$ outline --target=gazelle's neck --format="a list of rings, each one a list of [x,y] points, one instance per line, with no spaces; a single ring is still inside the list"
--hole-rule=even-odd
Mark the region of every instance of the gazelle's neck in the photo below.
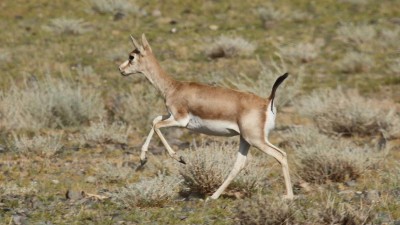
[[[166,98],[168,92],[173,89],[176,82],[176,81],[163,70],[156,59],[152,54],[150,59],[149,62],[146,67],[142,72],[145,76],[152,84],[154,86],[158,89],[164,98]]]

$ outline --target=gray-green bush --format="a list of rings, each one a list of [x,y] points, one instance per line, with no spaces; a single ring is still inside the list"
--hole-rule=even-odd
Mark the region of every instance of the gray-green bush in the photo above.
[[[59,128],[80,126],[105,115],[104,104],[99,93],[93,89],[86,89],[82,84],[75,84],[65,79],[58,79],[47,77],[46,79],[38,81],[28,82],[21,88],[16,85],[12,85],[9,90],[3,91],[0,94],[1,127],[8,129],[26,129],[34,131],[44,128]]]

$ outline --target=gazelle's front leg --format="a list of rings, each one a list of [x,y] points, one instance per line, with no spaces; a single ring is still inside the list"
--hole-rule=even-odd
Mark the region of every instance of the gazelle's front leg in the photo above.
[[[141,149],[141,153],[140,157],[141,165],[143,166],[147,161],[146,153],[147,153],[150,142],[154,134],[154,128],[155,124],[156,124],[164,119],[168,118],[170,116],[157,116],[153,121],[152,123],[152,127]]]
[[[182,157],[180,157],[178,158],[175,151],[173,151],[173,150],[167,142],[166,140],[159,129],[161,128],[168,127],[185,127],[188,122],[184,119],[179,121],[175,119],[171,114],[170,117],[164,120],[157,122],[154,126],[154,131],[157,133],[161,140],[163,144],[166,148],[170,156],[174,159],[181,163],[186,164]]]

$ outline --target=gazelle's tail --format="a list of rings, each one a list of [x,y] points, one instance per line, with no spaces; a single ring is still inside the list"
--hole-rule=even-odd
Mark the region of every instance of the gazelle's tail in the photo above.
[[[275,93],[280,84],[287,78],[289,74],[287,73],[283,74],[282,76],[278,77],[274,84],[270,95],[269,98],[271,102],[271,112],[273,108],[273,102],[275,97]]]

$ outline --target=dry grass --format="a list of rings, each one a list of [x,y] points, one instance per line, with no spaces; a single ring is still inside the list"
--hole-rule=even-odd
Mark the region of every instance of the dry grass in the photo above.
[[[59,128],[79,126],[104,115],[104,104],[99,93],[91,89],[86,89],[78,84],[74,84],[62,79],[58,80],[48,77],[42,81],[26,82],[25,86],[21,87],[14,85],[8,90],[0,93],[0,106],[2,127],[8,129],[26,129],[36,131],[43,128]]]
[[[83,136],[85,142],[93,142],[101,144],[103,143],[107,143],[128,144],[128,136],[130,132],[131,127],[122,122],[113,122],[110,126],[106,121],[102,120],[101,121],[93,123],[89,127],[85,129]]]
[[[358,201],[351,204],[343,202],[342,199],[328,195],[326,196],[318,196],[314,199],[301,199],[290,202],[284,201],[279,198],[270,198],[263,196],[253,199],[247,199],[238,203],[236,206],[236,219],[239,224],[248,225],[268,224],[272,225],[291,224],[351,224],[374,224],[378,222],[375,207]]]
[[[26,195],[30,195],[37,194],[38,190],[38,188],[36,184],[32,183],[23,186],[14,184],[16,183],[4,183],[0,184],[0,198],[2,198],[6,196],[14,196],[22,198]]]
[[[125,188],[121,188],[114,196],[114,201],[124,206],[132,209],[138,207],[161,207],[173,198],[177,193],[182,181],[179,177],[173,176],[167,176],[163,174],[159,174],[158,176],[152,179],[148,179],[135,183],[129,185]]]
[[[280,53],[283,57],[285,59],[293,63],[305,63],[310,62],[316,58],[319,54],[320,50],[320,48],[324,45],[323,40],[319,40],[314,43],[301,43],[293,45],[286,46],[279,49]]]
[[[134,174],[134,170],[129,167],[125,166],[118,166],[114,164],[110,163],[105,163],[96,169],[96,175],[103,181],[109,182],[110,183],[114,183],[122,181],[126,181],[126,180],[131,178]]]
[[[236,208],[237,212],[236,213],[238,224],[245,225],[257,225],[261,224],[270,225],[295,224],[297,223],[295,216],[296,211],[294,202],[288,202],[278,198],[273,199],[264,197],[258,197],[251,199],[247,199],[237,204]]]
[[[400,58],[396,58],[398,59],[393,60],[393,63],[392,61],[389,67],[389,71],[392,73],[397,74],[395,75],[400,75]]]
[[[283,11],[277,9],[271,6],[270,6],[266,8],[262,7],[257,9],[257,13],[262,23],[263,27],[268,29],[269,28],[273,27],[276,23],[284,19],[285,19],[286,15]]]
[[[59,18],[58,18],[56,18],[51,20],[49,25],[42,27],[46,30],[58,34],[66,34],[77,35],[85,33],[91,30],[90,24],[86,22],[82,19]]]
[[[284,135],[286,140],[292,145],[295,153],[297,172],[300,177],[307,182],[321,184],[329,182],[344,182],[350,180],[355,180],[378,163],[379,161],[383,159],[383,153],[378,154],[374,152],[367,147],[358,147],[350,142],[345,140],[330,138],[320,133],[314,128],[309,128],[300,127],[289,130],[289,132]]]
[[[377,32],[376,31],[375,26],[362,24],[363,25],[357,25],[350,23],[349,23],[341,25],[336,31],[336,34],[338,38],[339,39],[346,43],[353,44],[357,46],[374,41]]]
[[[91,5],[93,10],[99,13],[106,14],[106,13],[110,14],[114,14],[120,13],[125,15],[126,14],[131,14],[138,13],[139,10],[138,7],[134,1],[124,0],[88,0]]]
[[[152,125],[153,119],[158,116],[167,113],[163,111],[164,107],[163,106],[162,98],[158,96],[154,89],[150,90],[145,90],[146,86],[139,85],[132,88],[131,91],[126,93],[117,95],[112,98],[112,104],[108,107],[112,114],[113,114],[114,120],[120,120],[130,125],[135,131],[139,132],[144,133],[148,132]],[[160,111],[156,110],[159,109]]]
[[[251,78],[245,74],[239,74],[235,76],[229,77],[225,80],[223,82],[225,86],[232,86],[236,89],[250,92],[254,93],[260,96],[268,97],[274,83],[278,77],[288,71],[288,69],[281,56],[279,63],[275,61],[271,61],[270,65],[267,65],[260,62],[261,70],[256,79]],[[304,75],[301,68],[297,71],[289,71],[295,73],[288,77],[277,92],[276,99],[274,102],[278,107],[286,106],[291,104],[295,97],[300,95],[302,91],[303,81]]]
[[[350,136],[357,135],[363,136],[376,135],[382,133],[389,136],[394,135],[399,131],[399,117],[394,108],[388,109],[381,108],[379,101],[371,99],[367,99],[361,96],[356,92],[345,92],[341,89],[337,89],[335,90],[331,90],[317,91],[308,96],[303,98],[298,106],[298,111],[313,119],[317,127],[323,132],[330,134],[334,134]]]
[[[191,151],[184,155],[187,165],[181,167],[179,171],[184,179],[184,186],[192,193],[203,195],[209,195],[216,191],[219,186],[221,185],[232,169],[237,155],[238,143],[222,144],[214,143],[210,145],[203,145]],[[230,192],[239,192],[245,195],[250,195],[256,190],[262,188],[262,179],[265,179],[268,173],[268,168],[262,166],[260,158],[251,158],[244,169],[239,174],[232,183],[228,186],[227,191]]]
[[[224,57],[229,58],[239,56],[247,56],[253,54],[256,48],[255,44],[253,44],[244,39],[240,37],[234,37],[220,36],[215,42],[210,45],[212,46],[206,46],[207,50],[206,51],[206,55],[211,58],[220,58]]]
[[[61,150],[63,146],[62,142],[62,135],[50,135],[46,136],[40,135],[30,138],[26,136],[18,136],[14,134],[14,139],[11,148],[15,151],[22,154],[28,154],[32,153],[37,154],[41,156],[48,157],[52,156],[60,150]]]
[[[337,62],[338,66],[341,70],[342,71],[346,73],[359,73],[366,72],[370,71],[374,63],[374,61],[372,57],[364,53],[352,52],[347,52],[340,61]]]

